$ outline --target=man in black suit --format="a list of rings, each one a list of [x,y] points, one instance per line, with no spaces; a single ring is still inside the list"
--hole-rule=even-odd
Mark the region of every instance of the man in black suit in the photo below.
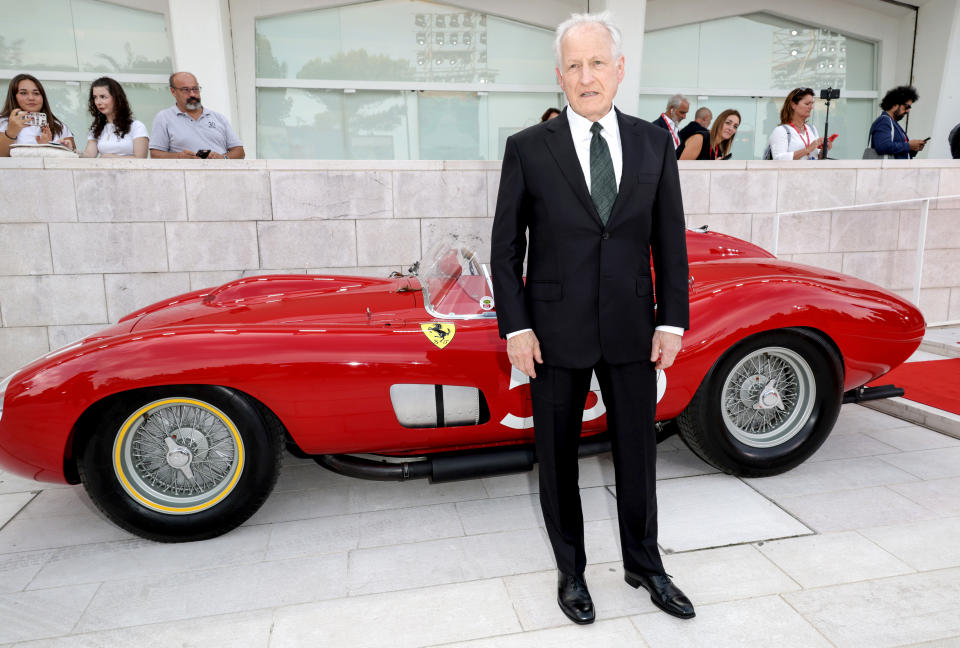
[[[575,15],[558,27],[556,44],[557,74],[569,104],[560,116],[511,136],[506,143],[492,238],[493,281],[500,334],[506,338],[510,363],[531,378],[541,505],[558,567],[558,603],[566,615],[577,623],[591,623],[595,615],[583,574],[586,563],[578,482],[578,452],[582,414],[593,371],[597,375],[606,407],[616,476],[619,526],[626,581],[634,587],[644,586],[660,609],[685,619],[695,615],[691,603],[666,575],[658,552],[655,483],[656,440],[654,426],[657,369],[669,368],[680,348],[682,331],[688,326],[688,278],[684,219],[675,153],[668,133],[613,108],[613,99],[625,72],[619,30],[603,15]],[[651,251],[656,278],[656,311],[650,269]],[[521,271],[529,248],[526,285]]]

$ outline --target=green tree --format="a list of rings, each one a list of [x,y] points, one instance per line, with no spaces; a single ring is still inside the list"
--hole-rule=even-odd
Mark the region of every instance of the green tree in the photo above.
[[[392,58],[385,55],[370,55],[364,48],[347,52],[339,52],[326,61],[319,57],[307,61],[297,74],[297,78],[304,79],[347,80],[368,80],[397,81],[412,80],[414,76],[414,69],[409,60]]]

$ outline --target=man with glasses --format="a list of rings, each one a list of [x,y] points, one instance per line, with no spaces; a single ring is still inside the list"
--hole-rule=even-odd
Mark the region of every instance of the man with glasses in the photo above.
[[[188,72],[176,72],[169,77],[170,90],[175,100],[175,105],[158,113],[153,122],[150,144],[151,156],[155,158],[176,158],[241,159],[246,156],[241,142],[224,115],[204,108],[200,98],[200,87],[195,76]]]
[[[920,139],[909,139],[899,123],[919,98],[915,88],[911,86],[899,86],[886,93],[881,102],[881,108],[883,112],[872,124],[869,136],[869,146],[873,148],[878,155],[891,157],[897,159],[910,159],[914,157],[924,148],[926,140]]]

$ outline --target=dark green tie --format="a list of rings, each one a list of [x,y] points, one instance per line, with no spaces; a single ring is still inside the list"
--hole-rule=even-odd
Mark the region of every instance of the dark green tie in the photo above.
[[[594,122],[590,129],[593,134],[590,147],[591,196],[603,224],[606,225],[617,195],[617,189],[613,164],[608,145],[600,133],[603,128],[598,122]]]

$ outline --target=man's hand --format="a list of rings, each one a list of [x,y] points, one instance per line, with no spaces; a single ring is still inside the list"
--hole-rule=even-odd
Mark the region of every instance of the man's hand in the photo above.
[[[176,154],[176,158],[187,159],[197,159],[195,152],[188,150],[183,150]]]
[[[916,152],[923,150],[925,144],[925,140],[917,139],[912,139],[908,141],[909,147],[911,151]]]
[[[656,363],[656,369],[660,370],[668,368],[673,364],[682,344],[682,337],[673,333],[668,332],[661,330],[655,330],[652,341],[652,350],[650,360]]]
[[[507,341],[507,350],[509,359],[512,365],[530,378],[536,378],[535,362],[539,364],[543,363],[538,339],[533,331],[527,331],[511,337]]]

